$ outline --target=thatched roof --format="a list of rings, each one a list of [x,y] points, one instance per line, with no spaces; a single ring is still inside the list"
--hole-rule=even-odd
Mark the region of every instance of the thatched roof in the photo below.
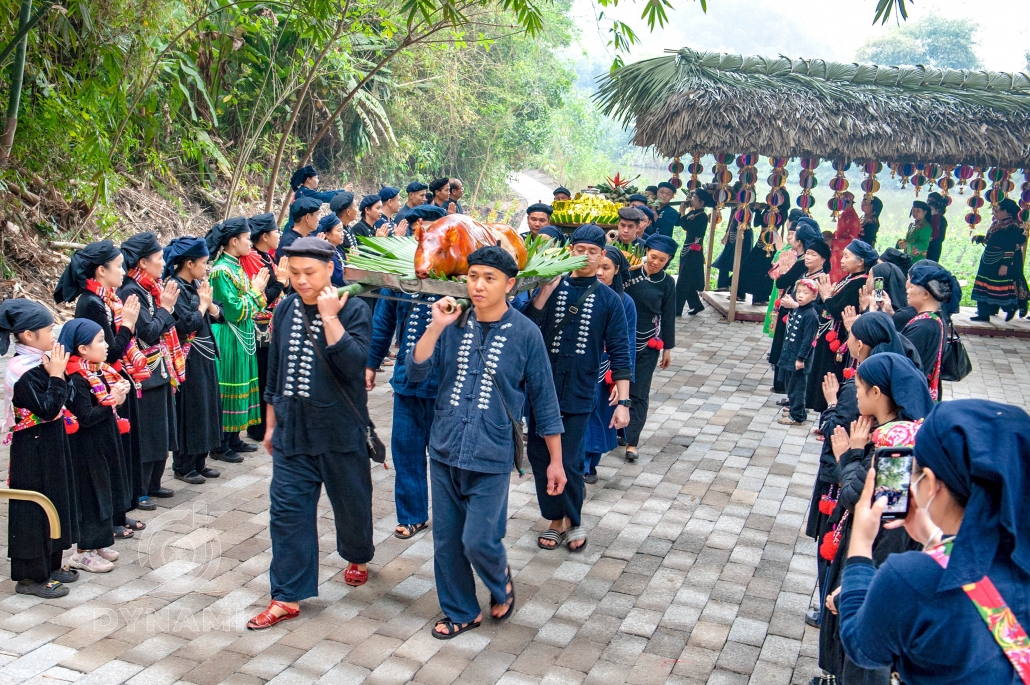
[[[1024,73],[944,70],[919,67],[887,67],[808,60],[703,53],[684,48],[671,55],[633,63],[601,78],[598,99],[604,112],[636,128],[635,145],[654,148],[665,157],[724,152],[843,160],[983,165],[1012,168],[1030,166],[1030,76]]]

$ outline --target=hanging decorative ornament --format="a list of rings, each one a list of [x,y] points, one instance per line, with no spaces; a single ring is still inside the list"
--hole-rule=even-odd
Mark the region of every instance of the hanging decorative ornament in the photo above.
[[[769,162],[773,169],[768,179],[770,191],[766,198],[766,203],[770,206],[766,219],[768,236],[764,239],[766,254],[770,257],[775,250],[773,235],[779,222],[780,213],[787,211],[788,195],[784,189],[788,176],[785,166],[789,160],[783,157],[770,157]]]
[[[892,181],[896,176],[898,164],[893,162],[889,162],[888,165],[891,171],[891,175]]]
[[[734,155],[726,153],[715,154],[716,164],[713,171],[713,183],[718,187],[714,198],[716,203],[714,224],[717,225],[721,222],[721,211],[730,198],[728,188],[733,178],[732,173],[726,166],[735,159]]]
[[[811,194],[812,189],[819,185],[815,175],[815,171],[819,163],[819,158],[815,158],[802,158],[801,161],[802,170],[800,174],[799,184],[802,190],[796,201],[797,206],[804,211],[806,215],[811,215],[811,209],[814,205],[814,199]]]
[[[845,202],[842,198],[842,193],[848,189],[849,183],[844,174],[850,168],[851,163],[846,161],[835,160],[831,163],[836,172],[835,177],[830,181],[829,186],[834,192],[834,197],[829,200],[827,205],[831,212],[831,218],[836,223],[839,213],[844,210]]]
[[[903,189],[907,187],[909,181],[909,177],[913,175],[916,170],[915,165],[910,163],[904,163],[898,165],[896,168],[898,174],[901,178],[901,188]]]
[[[926,164],[923,172],[927,179],[927,183],[931,188],[938,183],[942,173],[942,166],[939,164]]]
[[[976,166],[975,171],[977,177],[969,182],[969,186],[974,195],[967,200],[967,204],[971,211],[964,217],[971,233],[981,221],[980,210],[984,204],[984,200],[981,194],[986,188],[986,184],[982,168]]]
[[[992,182],[992,187],[987,192],[985,196],[986,200],[995,206],[1004,199],[1013,186],[1010,180],[1010,171],[996,167],[989,170],[986,178]]]
[[[1024,168],[1022,171],[1024,179],[1021,189],[1022,191],[1019,202],[1021,209],[1018,220],[1024,225],[1024,234],[1030,234],[1030,169]]]
[[[672,175],[669,180],[669,183],[674,186],[677,190],[682,187],[682,180],[680,179],[680,175],[683,171],[684,167],[679,157],[675,157],[673,161],[669,164],[668,169]]]
[[[883,170],[884,166],[882,162],[874,161],[863,164],[863,171],[867,174],[867,178],[862,181],[861,188],[863,190],[865,199],[871,201],[875,194],[880,188],[880,184],[876,177]]]
[[[954,169],[954,165],[943,165],[940,176],[937,178],[936,183],[942,194],[946,199],[948,207],[952,202],[952,198],[949,193],[956,183],[952,175]]]
[[[755,166],[757,156],[753,154],[744,154],[737,158],[736,163],[739,169],[738,178],[741,186],[736,195],[737,207],[734,216],[740,226],[746,227],[752,219],[752,206],[755,200],[755,194],[754,187],[757,181],[757,170]]]
[[[687,171],[692,175],[686,186],[687,191],[693,191],[701,187],[701,183],[697,176],[704,171],[704,167],[700,163],[700,156],[695,154],[692,163],[687,166]]]
[[[965,165],[960,165],[954,171],[954,176],[958,179],[959,191],[960,195],[964,194],[964,187],[967,183],[975,174],[975,170],[973,166]]]
[[[923,187],[932,181],[926,173],[927,165],[922,164],[918,164],[910,180],[915,189],[915,196],[918,198]]]

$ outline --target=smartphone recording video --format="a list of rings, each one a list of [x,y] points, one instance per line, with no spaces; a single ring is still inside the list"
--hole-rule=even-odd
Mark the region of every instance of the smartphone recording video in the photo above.
[[[890,448],[880,448],[876,453],[876,476],[873,502],[885,497],[888,505],[882,515],[883,520],[904,519],[908,513],[910,489],[914,459],[911,448],[894,447]]]
[[[880,277],[876,277],[874,280],[874,298],[876,302],[883,302],[884,278]]]

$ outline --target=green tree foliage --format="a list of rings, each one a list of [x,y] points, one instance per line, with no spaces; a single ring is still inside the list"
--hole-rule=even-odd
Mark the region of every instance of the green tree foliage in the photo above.
[[[977,42],[975,34],[979,26],[975,21],[960,19],[947,19],[934,15],[892,28],[885,34],[869,40],[856,52],[857,61],[886,65],[921,65],[929,67],[960,69],[979,69],[983,66],[976,52]]]

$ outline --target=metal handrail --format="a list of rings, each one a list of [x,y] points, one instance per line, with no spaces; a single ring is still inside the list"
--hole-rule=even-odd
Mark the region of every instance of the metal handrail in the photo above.
[[[59,539],[61,536],[61,524],[59,515],[56,508],[50,499],[41,493],[35,491],[5,488],[0,488],[0,499],[11,499],[28,501],[33,502],[42,507],[47,516],[49,522],[51,539]]]

